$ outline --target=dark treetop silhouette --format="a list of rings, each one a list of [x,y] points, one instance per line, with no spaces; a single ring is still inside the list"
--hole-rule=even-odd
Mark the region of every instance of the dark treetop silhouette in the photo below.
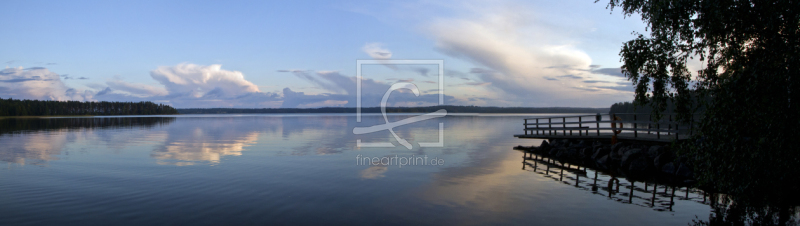
[[[178,114],[177,110],[167,105],[148,102],[109,102],[105,101],[97,102],[65,101],[18,100],[12,99],[4,99],[0,98],[0,116],[44,116],[67,115],[143,115],[166,114]]]

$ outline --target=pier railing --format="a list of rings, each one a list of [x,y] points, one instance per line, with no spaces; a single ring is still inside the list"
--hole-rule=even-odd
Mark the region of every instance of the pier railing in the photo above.
[[[693,115],[688,123],[678,121],[676,114],[661,114],[664,116],[659,120],[654,120],[653,114],[645,113],[619,113],[615,114],[575,115],[566,116],[552,117],[528,118],[524,119],[524,137],[535,138],[553,138],[569,136],[606,137],[614,134],[615,130],[621,136],[637,139],[638,138],[655,139],[682,139],[692,135],[694,131],[694,127],[697,115]]]

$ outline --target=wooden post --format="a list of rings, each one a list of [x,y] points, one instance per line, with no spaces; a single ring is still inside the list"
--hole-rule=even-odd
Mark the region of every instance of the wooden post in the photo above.
[[[565,118],[567,117],[562,117],[562,128],[564,128],[562,132],[563,132],[564,135],[566,135],[566,131],[565,127],[566,129],[566,125]]]
[[[635,185],[635,181],[631,181],[631,184],[629,194],[629,198],[628,203],[632,203],[633,191],[635,190],[633,190]]]
[[[660,123],[657,123],[657,138],[660,139]]]
[[[524,119],[524,125],[525,123],[524,128],[524,134],[527,135],[528,135],[528,129],[527,131],[528,125],[527,126],[528,122],[528,119]]]
[[[674,205],[675,188],[674,186],[673,186],[671,195],[670,197],[670,201],[669,210],[672,211],[672,208]]]
[[[537,131],[536,129],[536,134],[539,135],[539,120],[537,117],[536,121],[536,125]]]
[[[549,134],[552,135],[552,118],[548,118],[548,122]]]
[[[633,125],[634,131],[634,136],[635,138],[638,137],[638,129],[636,119],[637,121],[637,116],[634,112],[634,127]]]
[[[657,182],[656,182],[653,189],[652,194],[651,200],[650,204],[651,202],[651,207],[654,206],[655,196],[656,196],[657,184],[658,186]]]
[[[546,164],[546,168],[547,166],[546,171],[546,175],[550,175],[549,174],[550,165],[548,164]],[[549,164],[549,159],[548,162]]]
[[[596,122],[597,136],[600,136],[600,130],[599,121],[601,120],[602,116],[598,114],[599,117],[596,117]]]
[[[672,123],[671,125],[672,121],[672,115],[669,115],[668,120],[668,134],[666,135],[671,135]]]
[[[583,117],[579,116],[579,128],[583,127],[582,126],[582,118]],[[579,129],[579,136],[582,136],[582,129]]]

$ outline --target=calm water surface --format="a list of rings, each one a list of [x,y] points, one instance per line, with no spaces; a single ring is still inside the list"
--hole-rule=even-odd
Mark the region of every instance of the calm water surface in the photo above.
[[[585,174],[569,170],[564,171],[530,160],[523,164],[521,152],[513,150],[514,146],[539,144],[541,140],[521,140],[512,136],[521,133],[523,115],[454,115],[397,127],[394,132],[414,145],[411,151],[399,145],[388,131],[359,135],[353,135],[353,128],[385,123],[381,115],[367,115],[358,123],[354,115],[187,115],[175,117],[132,117],[17,119],[0,119],[0,225],[51,224],[195,224],[256,224],[279,223],[306,224],[397,224],[632,225],[685,225],[695,218],[707,219],[711,209],[694,189],[685,195],[685,188],[665,194],[661,186],[653,197],[639,185],[631,194],[624,178],[619,192],[608,193],[607,189],[591,190],[595,172],[590,169]],[[427,157],[429,165],[365,164],[359,158],[402,157]],[[438,123],[444,124],[444,147],[418,147],[417,142],[438,142]],[[366,142],[394,142],[395,148],[357,148],[356,139]],[[389,121],[401,120],[412,115],[389,115]],[[602,184],[610,178],[601,172],[598,177]],[[430,165],[432,158],[443,165]]]

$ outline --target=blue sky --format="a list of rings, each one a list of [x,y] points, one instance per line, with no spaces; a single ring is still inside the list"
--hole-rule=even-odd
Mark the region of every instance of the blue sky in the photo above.
[[[534,106],[605,107],[615,102],[632,100],[631,84],[619,75],[619,50],[623,42],[633,38],[632,31],[645,33],[644,25],[637,16],[625,18],[617,11],[612,13],[604,3],[585,1],[299,1],[2,1],[0,60],[6,67],[0,74],[0,97],[26,99],[148,101],[167,103],[177,107],[297,107],[355,106],[356,60],[432,59],[445,61],[445,104],[491,106]],[[430,68],[424,65],[404,67],[383,66],[371,68],[364,85],[375,92],[364,93],[374,99],[383,95],[383,89],[398,81],[412,82],[427,91],[418,97],[405,93],[396,94],[393,106],[434,105],[437,99],[429,97],[439,90],[431,89],[436,74],[419,73],[420,68]]]

